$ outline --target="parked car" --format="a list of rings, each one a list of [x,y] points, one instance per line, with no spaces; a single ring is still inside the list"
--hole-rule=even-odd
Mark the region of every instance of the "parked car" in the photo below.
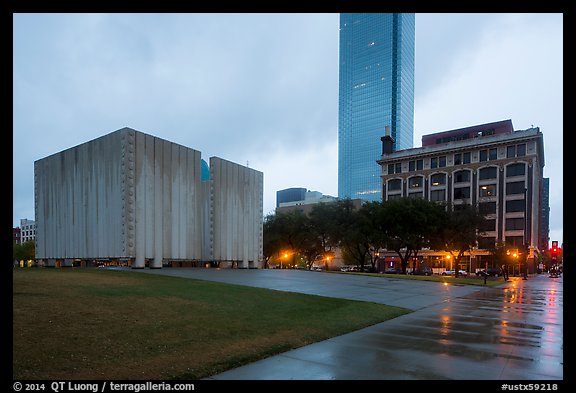
[[[454,276],[455,274],[455,270],[447,270],[443,272],[442,271],[441,275],[446,276]],[[466,276],[469,274],[464,270],[459,270],[458,272],[459,276]]]
[[[410,274],[417,275],[422,275],[429,276],[433,274],[433,272],[431,268],[426,266],[415,270]]]
[[[503,274],[501,268],[497,267],[493,267],[495,268],[489,268],[487,269],[487,273],[489,276],[493,276],[497,277]]]
[[[476,275],[479,276],[492,276],[497,277],[501,275],[502,275],[501,269],[499,268],[489,268],[487,269],[483,269],[476,272]]]
[[[402,274],[402,270],[400,269],[392,268],[388,268],[385,270],[385,274]]]
[[[490,275],[484,270],[479,270],[475,272],[475,275],[479,277],[486,277]]]

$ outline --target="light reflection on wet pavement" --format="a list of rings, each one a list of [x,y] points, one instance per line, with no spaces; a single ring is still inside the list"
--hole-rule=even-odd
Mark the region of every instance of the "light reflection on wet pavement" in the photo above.
[[[217,375],[209,379],[409,379],[508,380],[563,380],[563,278],[550,278],[545,274],[524,279],[512,277],[510,282],[499,287],[484,288],[419,309],[414,312],[374,326],[304,347]]]

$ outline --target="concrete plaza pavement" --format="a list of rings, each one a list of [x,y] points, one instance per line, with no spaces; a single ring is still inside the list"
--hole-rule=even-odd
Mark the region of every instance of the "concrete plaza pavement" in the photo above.
[[[549,278],[546,274],[533,276],[526,280],[513,277],[510,282],[497,287],[462,285],[445,285],[441,283],[390,278],[290,270],[183,269],[142,270],[142,272],[191,278],[333,297],[375,302],[408,308],[414,312],[353,332],[267,358],[208,378],[212,380],[372,380],[376,379],[411,380],[563,380],[563,278]]]

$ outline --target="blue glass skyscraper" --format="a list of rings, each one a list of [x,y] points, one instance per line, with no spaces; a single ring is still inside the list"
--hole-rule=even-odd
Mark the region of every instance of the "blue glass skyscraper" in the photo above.
[[[381,201],[381,190],[380,167],[375,161],[381,158],[382,146],[380,138],[385,135],[386,126],[390,126],[390,134],[394,140],[394,151],[413,147],[414,101],[415,14],[384,14],[380,13],[362,14],[350,14],[342,13],[340,17],[340,43],[339,94],[338,197],[343,198],[362,199],[372,201]]]

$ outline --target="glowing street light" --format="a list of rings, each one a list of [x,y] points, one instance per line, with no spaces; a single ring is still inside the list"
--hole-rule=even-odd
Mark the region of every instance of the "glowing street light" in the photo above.
[[[285,251],[283,255],[283,257],[286,261],[286,263],[289,255],[287,251]],[[283,268],[282,263],[282,257],[280,260],[281,269]]]
[[[325,260],[325,270],[328,271],[328,264],[330,261],[330,256],[331,255],[327,254]]]

